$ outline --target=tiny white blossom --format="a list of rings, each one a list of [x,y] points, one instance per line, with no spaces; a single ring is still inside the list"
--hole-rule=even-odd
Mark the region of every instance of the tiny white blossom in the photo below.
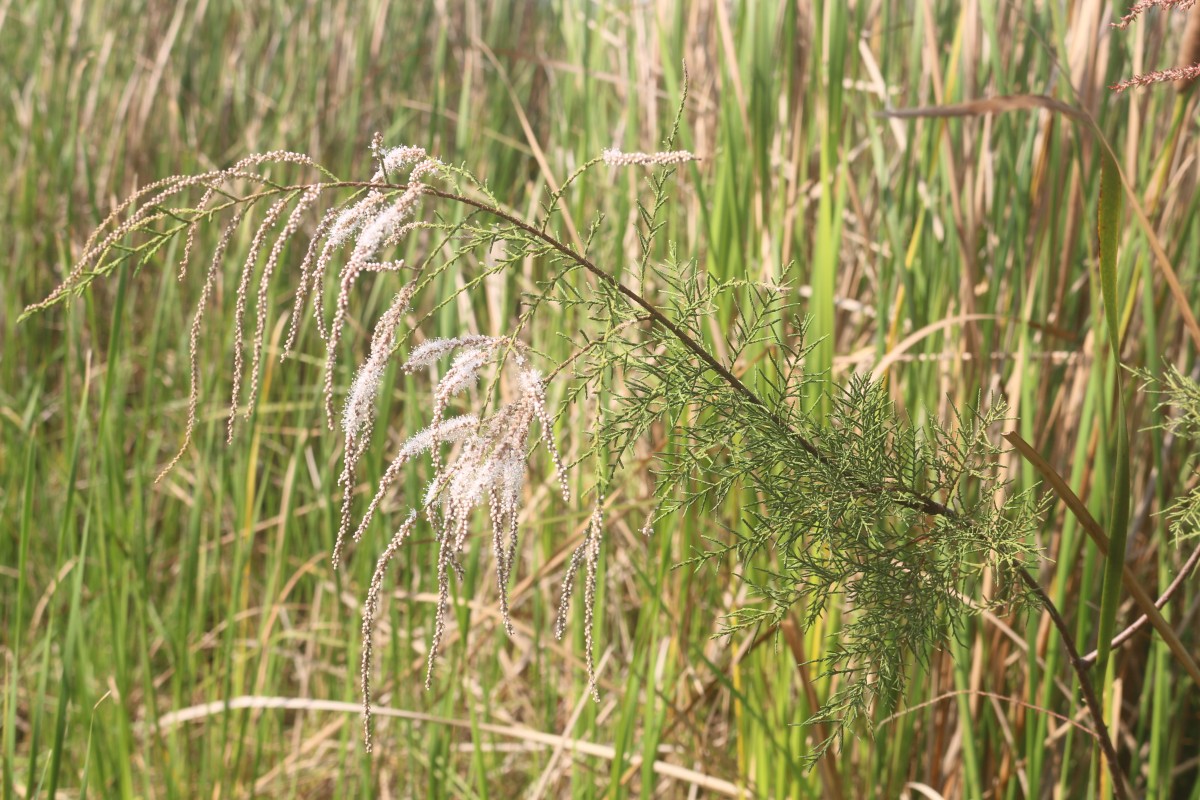
[[[455,349],[481,347],[490,345],[497,341],[494,337],[479,335],[468,335],[449,339],[443,338],[428,339],[412,350],[404,366],[405,371],[411,372],[420,367],[427,366],[433,363]]]
[[[689,151],[683,150],[651,153],[637,152],[626,153],[614,148],[609,148],[602,151],[601,157],[608,166],[621,166],[642,165],[649,166],[682,164],[699,158]]]

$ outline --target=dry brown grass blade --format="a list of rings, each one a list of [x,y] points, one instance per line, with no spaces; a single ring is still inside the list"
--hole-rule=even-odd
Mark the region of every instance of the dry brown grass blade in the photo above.
[[[1043,95],[1022,94],[1018,95],[998,96],[955,104],[897,109],[889,109],[879,112],[881,117],[906,119],[919,118],[946,118],[969,117],[1023,110],[1047,110],[1064,114],[1074,119],[1085,121],[1090,118],[1085,112],[1056,99]]]
[[[512,108],[518,120],[533,155],[551,192],[558,192],[561,184],[555,179],[548,160],[521,102],[511,81],[507,70],[487,44],[477,37],[472,43],[487,59],[500,78],[512,102]],[[584,250],[584,244],[568,208],[564,206],[560,208],[563,222],[574,245],[580,252]]]
[[[1188,19],[1181,42],[1179,61],[1179,67],[1185,67],[1200,63],[1200,7],[1193,7],[1188,13]],[[1193,77],[1181,79],[1175,82],[1176,91],[1183,92],[1192,87],[1196,79]]]
[[[1156,607],[1161,609],[1168,603],[1190,575],[1200,561],[1200,547],[1198,547],[1183,565],[1176,576],[1168,587],[1155,602]],[[1142,615],[1112,639],[1111,647],[1115,649],[1122,645],[1148,623],[1149,619],[1146,615]],[[1083,657],[1083,660],[1090,663],[1095,661],[1098,656],[1098,651],[1094,650]]]
[[[1175,300],[1176,306],[1194,343],[1200,348],[1200,325],[1191,309],[1189,300],[1146,212],[1141,201],[1120,165],[1120,158],[1089,113],[1085,110],[1044,95],[1025,94],[993,97],[958,104],[885,110],[878,113],[881,117],[916,118],[964,117],[1027,110],[1044,110],[1062,114],[1084,126],[1112,159],[1132,211],[1150,246],[1157,264]]]
[[[521,725],[506,725],[462,720],[379,706],[375,711],[376,715],[469,730],[474,728],[485,733],[515,739],[550,748],[557,748],[610,761],[618,758],[615,747],[538,731]],[[362,711],[358,704],[305,698],[269,696],[238,696],[225,701],[217,701],[188,707],[163,715],[153,727],[158,731],[235,710],[298,710],[356,714]],[[652,770],[663,777],[687,783],[718,795],[741,798],[747,794],[744,789],[728,781],[661,760],[654,760]],[[641,756],[635,753],[629,759],[640,764]]]
[[[1109,540],[1104,530],[1091,514],[1086,506],[1057,471],[1046,462],[1037,451],[1016,432],[1008,432],[1003,435],[1025,459],[1035,468],[1056,494],[1069,508],[1101,553],[1107,557]],[[1200,687],[1200,669],[1187,651],[1174,630],[1161,614],[1153,601],[1126,564],[1123,573],[1123,583],[1139,607],[1162,637],[1174,656],[1182,665],[1196,684]]]
[[[1002,321],[1007,319],[998,315],[973,313],[956,315],[938,320],[915,331],[889,350],[872,369],[872,375],[875,380],[881,380],[886,376],[889,369],[894,363],[902,358],[907,351],[925,338],[943,329],[977,320],[985,320]]]
[[[966,695],[989,699],[1002,702],[1047,716],[1063,723],[1065,728],[1070,727],[1078,730],[1092,738],[1097,736],[1096,731],[1073,718],[1043,707],[1006,695],[984,691],[965,689],[949,691],[938,695],[928,700],[902,709],[888,715],[877,724],[877,730],[903,717],[934,706],[940,703]]]

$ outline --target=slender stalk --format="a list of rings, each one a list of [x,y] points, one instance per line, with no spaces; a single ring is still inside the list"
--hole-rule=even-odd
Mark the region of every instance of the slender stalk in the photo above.
[[[1039,599],[1058,631],[1080,684],[1085,703],[1088,707],[1095,725],[1095,737],[1107,764],[1112,778],[1114,795],[1121,800],[1129,800],[1124,774],[1121,770],[1116,750],[1105,722],[1102,708],[1088,673],[1088,665],[1080,655],[1070,629],[1051,599],[1036,580],[1022,567],[1016,570],[1021,579]]]
[[[1052,489],[1068,507],[1097,547],[1102,556],[1107,556],[1110,543],[1104,530],[1094,518],[1086,506],[1057,471],[1026,441],[1014,431],[1003,435],[1025,459],[1033,466]],[[1200,687],[1200,668],[1178,635],[1162,615],[1126,564],[1123,570],[1123,581],[1126,589],[1168,646],[1172,653],[1195,683]]]
[[[1197,547],[1182,567],[1179,573],[1154,604],[1156,608],[1160,609],[1164,608],[1200,561],[1200,547]],[[1150,618],[1147,614],[1143,614],[1135,621],[1114,637],[1110,645],[1110,649],[1115,649],[1123,645],[1135,634],[1149,622]],[[1087,666],[1094,664],[1098,656],[1098,650],[1094,650],[1082,659]]]
[[[759,408],[777,425],[788,432],[808,454],[824,464],[829,463],[828,457],[812,442],[796,431],[730,370],[719,362],[709,351],[641,295],[629,288],[585,256],[550,234],[492,205],[457,193],[429,188],[424,193],[473,207],[499,218],[547,244],[616,290],[634,304],[643,309],[652,321],[666,329],[711,370],[748,401]],[[904,506],[929,514],[954,518],[958,514],[952,509],[907,487],[880,487],[883,491],[904,494],[911,498],[899,501]],[[402,185],[388,188],[403,189]]]

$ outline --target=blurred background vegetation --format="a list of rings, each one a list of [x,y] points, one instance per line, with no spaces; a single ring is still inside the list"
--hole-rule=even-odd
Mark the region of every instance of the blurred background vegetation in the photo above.
[[[152,480],[178,445],[186,417],[187,315],[200,281],[176,282],[170,249],[137,273],[125,269],[72,304],[17,324],[22,307],[52,290],[92,229],[132,188],[169,175],[226,166],[251,151],[303,150],[343,177],[368,177],[372,133],[469,165],[510,208],[527,215],[580,163],[607,147],[654,150],[674,117],[685,59],[692,78],[681,143],[704,158],[680,173],[666,235],[712,274],[786,285],[813,319],[813,369],[886,372],[895,401],[918,423],[995,391],[1011,403],[1014,424],[1103,516],[1110,493],[1114,367],[1105,350],[1096,273],[1097,141],[1065,117],[1036,109],[957,119],[884,120],[878,111],[1024,93],[1045,94],[1092,113],[1113,146],[1194,306],[1198,268],[1195,107],[1169,85],[1115,96],[1106,87],[1125,76],[1175,64],[1183,15],[1152,15],[1123,33],[1107,28],[1115,9],[1093,0],[799,2],[272,2],[0,1],[0,229],[7,260],[0,276],[0,625],[3,797],[192,797],[1079,797],[1087,784],[1092,742],[1064,719],[1084,715],[1048,619],[983,615],[926,664],[912,663],[907,705],[811,773],[799,766],[815,738],[801,723],[831,690],[828,680],[805,682],[796,662],[824,654],[846,608],[831,608],[818,626],[714,638],[726,615],[750,601],[735,574],[770,562],[695,572],[671,568],[739,522],[739,508],[663,521],[649,538],[639,532],[650,506],[651,441],[612,497],[597,618],[602,702],[587,698],[580,609],[560,644],[550,634],[564,562],[581,538],[589,510],[555,503],[551,476],[530,485],[525,542],[512,595],[517,638],[502,633],[485,537],[476,538],[432,692],[421,687],[435,587],[428,539],[405,548],[391,580],[376,694],[403,715],[379,720],[374,759],[364,756],[357,710],[359,609],[385,529],[337,574],[330,569],[339,442],[322,431],[318,346],[310,331],[299,361],[269,370],[255,423],[229,448],[223,440],[236,266],[252,231],[235,242],[202,345],[203,420],[195,446],[161,485]],[[1143,632],[1118,653],[1112,725],[1128,774],[1142,796],[1200,798],[1199,696],[1159,642]],[[1129,564],[1152,591],[1169,583],[1185,557],[1157,512],[1190,484],[1187,455],[1171,436],[1138,430],[1163,421],[1153,401],[1133,397],[1134,492]],[[1129,221],[1121,233],[1126,361],[1158,373],[1167,362],[1191,373],[1195,351],[1137,225]],[[1091,648],[1103,561],[1057,505],[1036,538],[1048,558],[1040,579]],[[639,173],[599,170],[567,196],[575,223],[606,213],[595,259],[617,271],[632,258]],[[533,263],[438,316],[439,333],[506,331],[518,295],[538,277]],[[396,436],[425,424],[423,389],[398,375],[381,412]],[[1200,594],[1192,582],[1165,612],[1193,649]],[[532,336],[550,355],[567,355],[557,335],[579,319],[542,314]],[[381,286],[358,303],[358,320],[374,319],[390,299]],[[567,410],[559,438],[568,455],[587,443]],[[1033,484],[1034,473],[1011,455],[1002,461],[1017,489]],[[256,707],[204,707],[234,697],[260,698]]]

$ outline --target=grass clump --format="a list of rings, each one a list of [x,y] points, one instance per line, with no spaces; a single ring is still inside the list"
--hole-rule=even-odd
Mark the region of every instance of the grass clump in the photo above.
[[[25,313],[42,311],[135,255],[143,262],[175,235],[186,238],[178,277],[185,277],[197,226],[228,217],[192,316],[190,409],[182,448],[187,448],[196,426],[198,345],[209,295],[227,243],[257,205],[263,207],[237,282],[229,442],[238,416],[251,419],[259,397],[272,280],[297,272],[286,358],[310,299],[315,327],[326,346],[323,391],[327,427],[335,429],[334,395],[356,280],[366,273],[398,278],[394,298],[372,328],[369,355],[357,369],[342,408],[341,518],[331,556],[336,570],[349,532],[359,542],[407,464],[428,451],[433,467],[422,498],[404,501],[410,507],[377,562],[362,613],[362,689],[367,750],[371,748],[371,678],[376,616],[387,567],[422,518],[431,525],[437,545],[437,592],[426,679],[429,689],[450,606],[451,574],[466,582],[464,559],[476,509],[487,505],[501,617],[511,637],[508,590],[519,540],[519,522],[531,432],[536,422],[566,503],[572,498],[535,349],[523,336],[545,303],[582,307],[597,329],[582,331],[570,360],[587,359],[572,377],[555,367],[576,398],[609,392],[612,403],[595,411],[593,445],[576,462],[593,462],[595,509],[565,576],[556,635],[561,638],[575,573],[585,565],[586,662],[591,694],[599,702],[591,634],[602,533],[604,488],[615,480],[623,454],[654,426],[671,432],[671,453],[659,461],[660,513],[675,514],[699,505],[718,510],[738,494],[756,498],[726,544],[698,556],[694,563],[731,555],[743,565],[768,552],[780,565],[765,577],[743,573],[748,586],[768,603],[737,609],[726,632],[778,627],[799,603],[810,629],[837,595],[849,612],[838,645],[822,658],[825,678],[837,675],[844,684],[813,717],[835,728],[810,756],[816,760],[856,721],[893,708],[904,693],[909,659],[926,660],[969,607],[959,600],[986,569],[1001,577],[993,603],[1004,605],[1021,593],[1011,574],[1032,553],[1025,540],[1038,519],[1028,495],[1003,496],[989,434],[1004,418],[1004,404],[958,416],[955,428],[919,430],[903,422],[879,381],[857,376],[841,389],[805,371],[804,326],[772,289],[702,276],[693,262],[654,259],[670,176],[695,155],[672,149],[683,108],[661,153],[603,151],[552,192],[545,217],[526,222],[502,208],[490,189],[463,167],[450,168],[418,146],[385,147],[377,134],[371,151],[377,170],[367,182],[340,179],[305,155],[279,151],[243,158],[229,169],[167,179],[133,196],[96,233],[62,284]],[[433,386],[428,427],[403,439],[363,515],[353,521],[357,468],[370,443],[378,396],[389,362],[421,325],[410,321],[411,308],[441,273],[502,241],[508,256],[491,271],[538,258],[551,270],[510,333],[500,336],[469,334],[414,342],[401,368],[407,375],[455,356]],[[571,183],[600,166],[654,168],[651,200],[638,206],[641,259],[633,275],[618,277],[588,258],[589,244],[605,232],[600,217],[591,224],[582,251],[553,233],[554,215]],[[350,194],[320,214],[299,267],[289,271],[281,256],[319,200],[341,190]],[[730,292],[740,295],[738,322],[723,340],[709,346],[701,325]],[[484,408],[447,418],[447,410],[488,371],[493,385],[475,399]],[[467,206],[469,216],[449,224],[424,208],[435,201]],[[302,168],[324,179],[310,182],[265,173],[276,168]],[[822,417],[810,407],[815,390],[826,393],[831,411]],[[591,285],[561,289],[576,270],[586,273]],[[413,263],[393,256],[412,237]],[[178,205],[189,192],[202,193],[194,206]],[[752,369],[738,366],[753,349],[758,353]],[[470,285],[449,296],[431,298],[436,310]],[[331,314],[325,284],[338,287]]]
[[[0,794],[189,797],[199,785],[220,796],[685,796],[902,796],[915,783],[948,797],[1099,794],[1096,711],[1081,708],[1082,663],[1133,794],[1188,796],[1195,779],[1194,690],[1177,654],[1194,648],[1194,554],[1175,546],[1165,509],[1194,486],[1190,441],[1164,433],[1129,437],[1126,474],[1114,456],[1114,413],[1127,413],[1130,431],[1174,418],[1143,392],[1113,402],[1118,365],[1175,363],[1187,374],[1195,350],[1194,95],[1163,86],[1113,96],[1108,84],[1184,58],[1197,10],[1146,13],[1116,35],[1093,3],[643,6],[425,3],[330,8],[17,4],[0,16],[0,61],[18,81],[0,112],[6,161],[0,217],[15,267],[0,276],[0,516],[16,524],[0,545]],[[444,544],[422,501],[502,407],[526,402],[525,368],[540,372],[550,424],[529,420],[516,538],[481,491],[461,551],[450,534],[438,665],[426,690]],[[399,201],[411,163],[370,187],[386,143],[408,142],[441,160],[420,182],[470,203],[422,194],[402,238],[343,275],[363,228],[353,229],[314,282],[329,228],[374,188]],[[246,153],[300,151],[318,161],[246,165],[247,176],[200,182],[146,210],[145,224],[78,275],[76,300],[16,324],[82,254],[116,201],[159,175],[224,173]],[[677,146],[704,159],[679,162],[660,201],[641,164],[610,168],[603,154],[649,151],[682,87],[681,57],[694,69]],[[1154,620],[1120,586],[1104,622],[1096,611],[1106,556],[1088,537],[1120,527],[1105,511],[1120,485],[1131,490],[1124,575],[1162,610]],[[1124,181],[1126,217],[1109,220],[1112,287],[1096,291],[1097,142],[1107,140]],[[480,372],[435,418],[436,392],[468,349]],[[983,550],[1008,534],[984,525],[989,495],[1005,523],[1033,526],[989,567]],[[365,662],[375,727],[369,760],[357,728]],[[462,341],[438,362],[403,368],[424,343]],[[1034,501],[1048,467],[1071,510]],[[997,426],[1043,458],[993,453]],[[1117,620],[1106,675],[1099,678],[1099,624]],[[934,534],[959,522],[984,535],[955,544]],[[346,304],[325,392],[338,297],[346,277]],[[619,289],[533,232],[544,233],[617,281]],[[567,504],[544,435],[557,447],[573,500]],[[1117,324],[1118,357],[1099,352],[1109,317]],[[896,611],[859,631],[876,601]],[[880,117],[894,107],[947,116]],[[1002,602],[1038,599],[1026,618]],[[951,483],[965,448],[973,472]],[[816,748],[843,740],[807,771]],[[232,406],[238,444],[225,447]],[[138,211],[121,209],[103,236]]]

